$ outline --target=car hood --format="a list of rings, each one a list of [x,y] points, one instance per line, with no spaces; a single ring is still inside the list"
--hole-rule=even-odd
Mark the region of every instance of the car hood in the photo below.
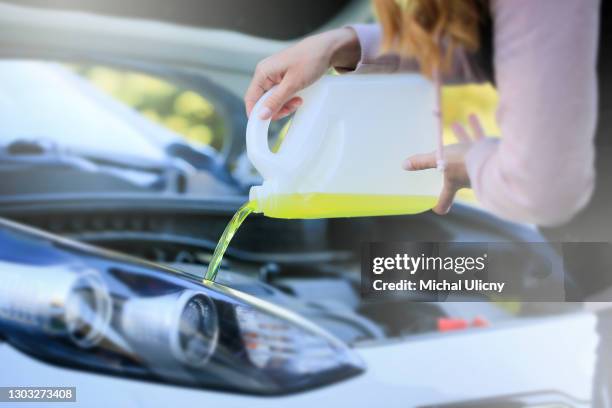
[[[119,0],[20,0],[7,2],[56,10],[80,11],[113,16],[162,21],[192,27],[230,30],[264,38],[284,40],[294,39],[306,35],[312,31],[325,25],[347,13],[369,12],[368,0],[293,0],[289,3],[285,0],[268,0],[264,2],[254,2],[250,0],[181,0],[169,2],[164,0],[134,0],[127,2]]]
[[[0,3],[0,24],[3,28],[3,34],[0,39],[0,58],[28,57],[58,59],[84,59],[93,61],[112,62],[125,65],[137,64],[141,67],[188,67],[190,71],[209,76],[222,86],[242,97],[256,63],[265,57],[283,48],[294,39],[262,37],[257,35],[232,31],[233,26],[219,27],[185,25],[159,20],[159,16],[143,15],[134,19],[134,13],[125,13],[121,16],[99,14],[89,11],[75,10],[68,7],[58,7],[52,8],[23,6],[24,2],[4,2]],[[364,22],[371,18],[371,11],[368,0],[356,0],[325,18],[321,24],[309,26],[313,30],[323,30],[333,26],[341,26],[350,22]],[[273,20],[281,22],[288,18],[277,9],[266,10]],[[55,2],[30,2],[24,3],[49,5]],[[251,15],[245,14],[244,20],[252,19]],[[93,2],[78,2],[82,4]]]

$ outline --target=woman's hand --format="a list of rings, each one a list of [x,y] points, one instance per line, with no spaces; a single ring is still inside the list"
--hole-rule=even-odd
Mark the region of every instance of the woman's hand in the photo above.
[[[278,119],[288,115],[297,109],[302,102],[301,98],[293,96],[299,91],[310,85],[322,76],[332,66],[353,69],[360,58],[360,45],[355,31],[350,28],[340,28],[309,37],[286,49],[259,62],[249,87],[244,98],[247,114],[250,115],[252,109],[261,96],[274,85],[279,85],[268,99],[260,115],[261,119]]]
[[[453,203],[456,192],[462,188],[470,187],[470,182],[465,163],[465,156],[474,143],[484,138],[485,135],[477,116],[473,114],[469,116],[469,123],[472,130],[473,136],[471,137],[464,127],[458,123],[453,124],[452,128],[459,143],[450,145],[444,147],[445,168],[444,173],[444,185],[437,204],[432,210],[439,215],[447,214]],[[403,164],[404,170],[413,171],[436,168],[437,164],[436,152],[424,154],[420,154],[409,157]]]

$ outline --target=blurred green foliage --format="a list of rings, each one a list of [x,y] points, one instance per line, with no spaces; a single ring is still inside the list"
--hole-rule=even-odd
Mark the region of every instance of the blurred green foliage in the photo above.
[[[182,135],[189,141],[198,145],[209,145],[220,151],[223,144],[224,126],[223,119],[212,103],[199,94],[191,90],[181,88],[170,82],[153,76],[131,71],[127,71],[100,66],[71,66],[75,71],[89,80],[95,86],[133,108],[149,119],[170,129]]]

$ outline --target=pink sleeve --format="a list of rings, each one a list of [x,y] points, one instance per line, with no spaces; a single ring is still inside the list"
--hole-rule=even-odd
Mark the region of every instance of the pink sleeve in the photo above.
[[[361,49],[361,57],[354,71],[356,73],[392,73],[399,70],[401,63],[400,58],[394,54],[379,55],[379,50],[382,37],[381,29],[378,24],[355,24],[348,26],[355,31],[358,37]],[[411,68],[406,70],[416,71],[419,67],[413,60]],[[408,65],[405,61],[404,65]]]
[[[355,31],[358,37],[361,49],[361,58],[353,72],[358,73],[389,73],[418,71],[419,67],[418,63],[415,59],[409,58],[401,58],[397,55],[392,53],[380,54],[380,47],[382,35],[380,24],[355,24],[348,26]],[[450,72],[444,73],[444,83],[457,83],[480,82],[487,80],[486,78],[480,78],[477,73],[481,71],[471,66],[469,59],[463,50],[458,49],[454,52],[453,63]]]
[[[596,58],[598,41],[599,0],[551,0],[493,0],[491,4],[495,30],[494,40],[496,81],[500,98],[498,120],[502,135],[501,140],[487,139],[477,143],[469,152],[466,159],[470,180],[479,200],[485,208],[500,216],[511,220],[546,225],[555,225],[568,220],[586,205],[592,193],[594,184],[594,138],[597,108]]]

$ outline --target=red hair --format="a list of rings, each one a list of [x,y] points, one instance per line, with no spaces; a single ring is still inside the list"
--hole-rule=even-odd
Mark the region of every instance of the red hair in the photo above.
[[[393,51],[403,56],[414,57],[420,64],[421,70],[424,75],[431,77],[436,69],[445,70],[450,66],[453,52],[456,47],[462,47],[469,51],[477,51],[480,45],[479,26],[483,6],[487,6],[486,0],[373,0],[374,6],[383,30],[382,51]],[[444,48],[441,44],[444,39]]]

